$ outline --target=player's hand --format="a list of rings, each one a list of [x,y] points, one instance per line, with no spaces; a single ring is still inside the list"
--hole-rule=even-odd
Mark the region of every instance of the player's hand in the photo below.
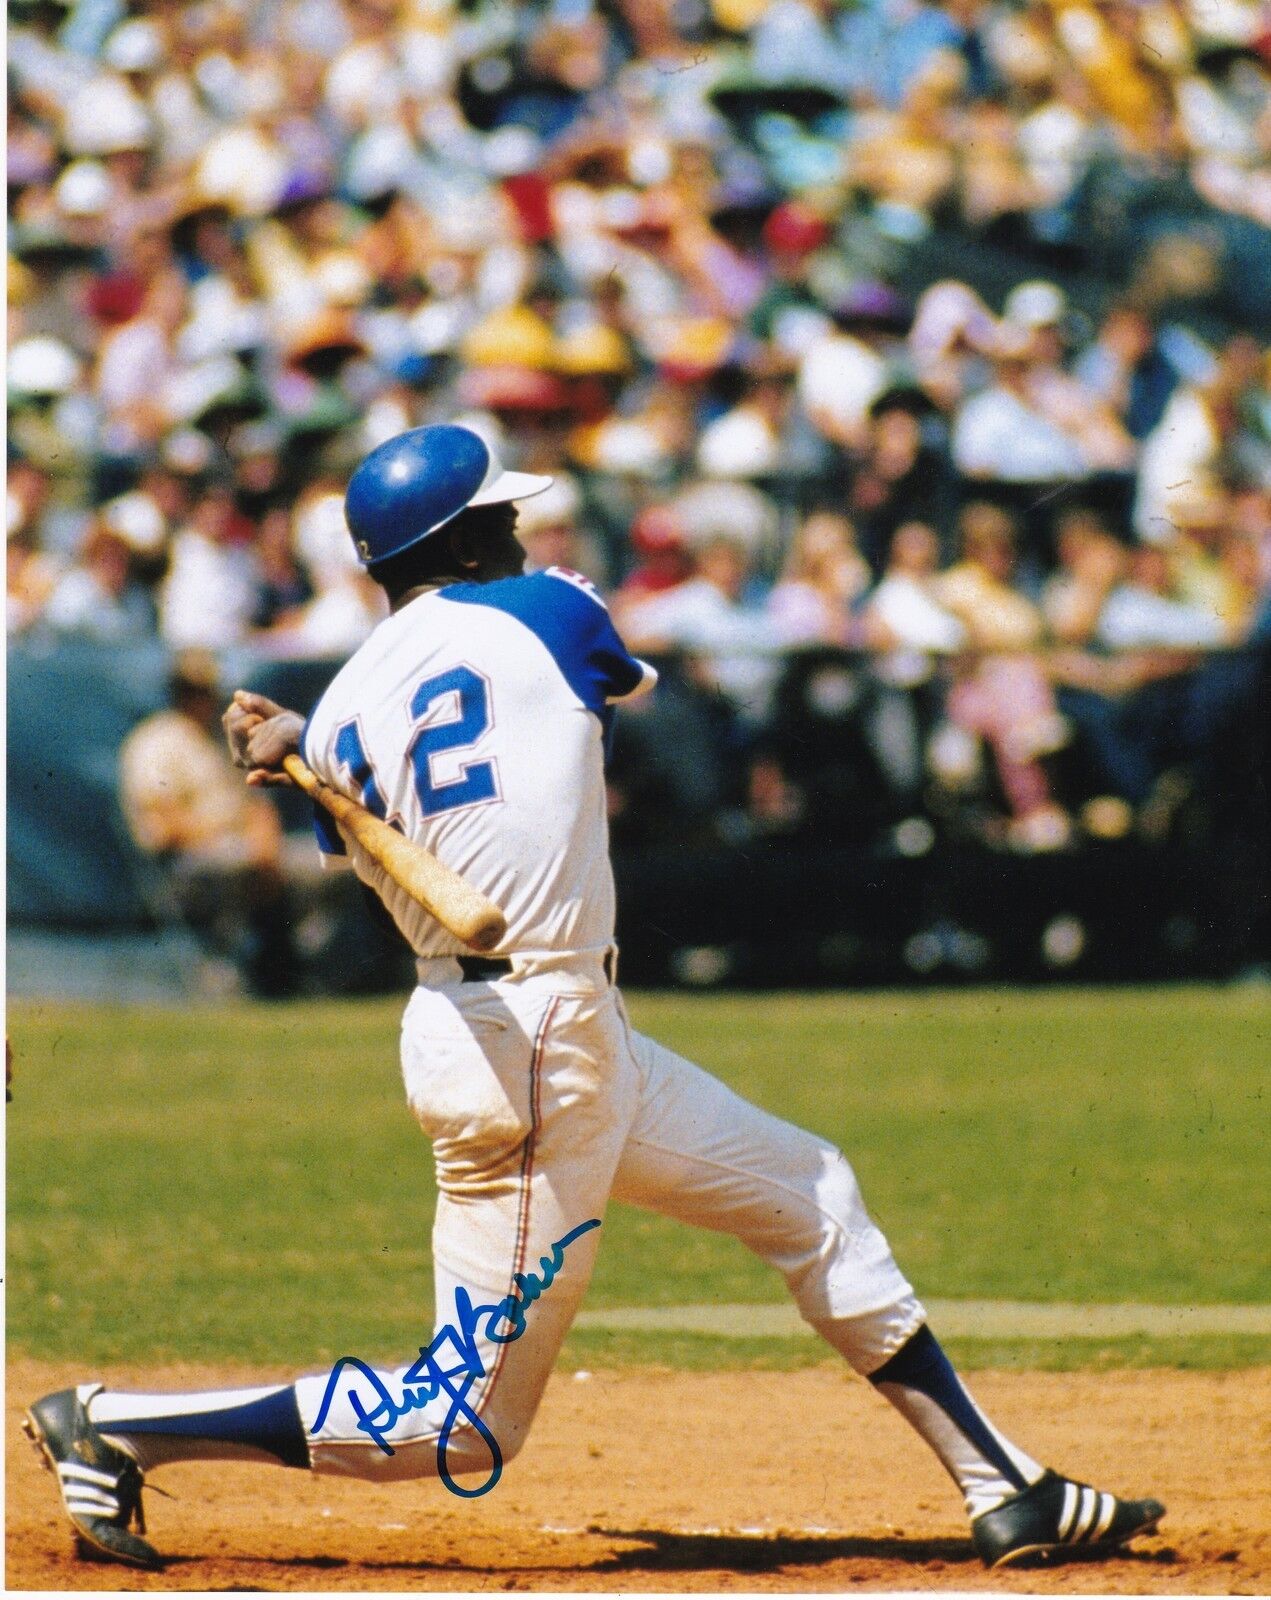
[[[236,766],[247,769],[247,784],[254,787],[291,782],[280,768],[286,754],[298,751],[305,720],[301,716],[264,696],[240,689],[236,690],[222,720],[231,758]]]

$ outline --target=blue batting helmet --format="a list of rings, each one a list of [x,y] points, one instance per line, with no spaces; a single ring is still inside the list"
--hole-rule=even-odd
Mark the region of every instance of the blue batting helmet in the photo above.
[[[443,527],[466,508],[507,502],[539,493],[550,485],[551,477],[503,471],[485,442],[473,430],[449,423],[412,429],[385,441],[360,462],[349,483],[345,499],[345,516],[360,560],[369,567],[407,550]]]

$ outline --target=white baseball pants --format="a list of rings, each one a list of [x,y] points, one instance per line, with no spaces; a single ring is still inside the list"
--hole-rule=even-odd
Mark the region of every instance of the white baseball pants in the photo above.
[[[301,1379],[295,1387],[315,1470],[381,1480],[476,1473],[474,1494],[493,1486],[491,1438],[505,1463],[523,1444],[556,1357],[587,1287],[603,1227],[582,1232],[553,1257],[553,1245],[591,1219],[603,1219],[609,1197],[737,1237],[784,1276],[804,1318],[862,1374],[878,1369],[924,1322],[924,1312],[863,1203],[854,1173],[834,1146],[752,1106],[704,1071],[633,1029],[597,955],[518,960],[515,975],[494,982],[463,984],[454,960],[420,963],[429,986],[416,989],[402,1020],[402,1060],[407,1099],[434,1148],[439,1193],[433,1235],[437,1324],[471,1340],[461,1363],[454,1339],[438,1346],[437,1368],[461,1369],[469,1384],[462,1408],[444,1386],[420,1387],[418,1364],[375,1370],[380,1387],[348,1367],[334,1387],[327,1373]],[[521,1299],[527,1272],[545,1287],[524,1312],[521,1336],[494,1313],[465,1324],[457,1309],[465,1293],[474,1307]],[[385,1392],[396,1398],[386,1452],[358,1423]]]

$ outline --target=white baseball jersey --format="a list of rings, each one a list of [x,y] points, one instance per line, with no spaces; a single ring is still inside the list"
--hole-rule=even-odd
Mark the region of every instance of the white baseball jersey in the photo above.
[[[500,951],[579,952],[605,949],[613,940],[614,890],[609,859],[603,764],[612,703],[645,692],[656,680],[655,670],[627,653],[594,586],[566,568],[479,584],[456,584],[423,594],[380,624],[332,682],[308,721],[302,744],[303,757],[320,777],[421,843],[504,910],[509,927]],[[328,859],[345,857],[380,897],[418,956],[456,955],[466,949],[400,889],[321,811],[317,816],[318,841]]]

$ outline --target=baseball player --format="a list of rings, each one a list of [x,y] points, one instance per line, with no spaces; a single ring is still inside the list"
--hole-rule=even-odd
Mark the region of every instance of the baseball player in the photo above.
[[[500,470],[475,432],[447,424],[408,431],[382,445],[360,465],[347,488],[346,515],[360,558],[387,593],[392,612],[335,678],[308,722],[260,697],[239,693],[224,719],[232,753],[254,784],[275,780],[284,755],[297,748],[321,778],[404,830],[506,911],[507,937],[490,956],[471,956],[335,826],[318,827],[325,859],[348,866],[376,893],[417,956],[419,982],[403,1015],[401,1053],[407,1099],[434,1150],[439,1194],[433,1233],[437,1334],[418,1362],[388,1372],[355,1362],[285,1385],[191,1394],[124,1394],[90,1382],[37,1401],[26,1427],[58,1479],[64,1508],[81,1546],[137,1567],[162,1565],[138,1524],[144,1474],[172,1460],[235,1458],[379,1480],[439,1476],[459,1493],[483,1493],[524,1442],[553,1363],[588,1283],[610,1196],[737,1237],[784,1276],[804,1318],[920,1432],[961,1489],[976,1550],[990,1567],[1074,1545],[1105,1552],[1154,1529],[1165,1508],[1155,1500],[1123,1500],[1045,1469],[991,1424],[954,1373],[837,1148],[748,1104],[699,1068],[632,1029],[615,982],[614,891],[608,857],[602,755],[615,706],[652,688],[655,671],[628,653],[592,585],[562,568],[524,575],[514,501],[542,491],[551,480]],[[479,1474],[475,1490],[454,1479]]]

